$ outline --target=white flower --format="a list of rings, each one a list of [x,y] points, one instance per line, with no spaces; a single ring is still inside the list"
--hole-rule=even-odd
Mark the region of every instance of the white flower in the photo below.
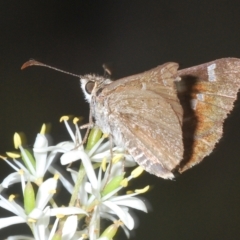
[[[128,234],[126,229],[132,230],[134,227],[134,220],[129,212],[129,208],[132,208],[147,212],[147,208],[143,201],[133,196],[140,194],[138,193],[128,194],[130,195],[115,196],[117,192],[123,188],[120,184],[118,187],[113,188],[113,190],[103,196],[104,189],[114,178],[123,177],[122,168],[122,162],[120,161],[112,165],[112,168],[109,174],[110,166],[109,164],[105,172],[104,176],[102,177],[103,173],[101,167],[99,170],[98,175],[96,175],[90,160],[89,156],[83,151],[79,150],[74,152],[74,158],[81,159],[85,169],[87,177],[83,181],[79,191],[79,198],[81,202],[83,208],[87,210],[88,212],[92,212],[91,221],[89,225],[89,239],[95,239],[97,238],[95,229],[99,229],[100,222],[100,217],[110,219],[111,221],[115,221],[119,219],[123,222],[127,229],[125,228],[125,232]],[[78,174],[72,170],[72,174],[76,176]],[[132,176],[127,179],[131,180]]]
[[[111,152],[110,150],[112,146],[111,147],[110,141],[103,142],[107,138],[104,134],[92,148],[90,151],[85,151],[82,144],[78,144],[73,150],[69,151],[67,151],[62,155],[61,160],[61,164],[64,165],[69,164],[75,161],[79,160],[79,156],[78,151],[82,151],[86,153],[90,158],[92,162],[96,162],[101,163],[104,157],[108,163],[111,159]],[[124,149],[116,146],[112,148],[113,156],[117,158],[121,158],[125,160],[125,167],[131,167],[136,165],[136,163],[132,157],[128,154],[126,154]],[[76,133],[74,134],[67,121],[69,119],[64,117],[62,119],[64,122],[71,138],[74,143],[81,143],[82,141],[81,132],[80,134],[79,128],[77,124],[75,124],[75,127]]]
[[[13,158],[13,162],[1,156],[15,171],[7,176],[0,185],[0,206],[16,215],[6,218],[0,218],[0,229],[14,224],[25,223],[30,227],[34,238],[29,239],[40,240],[44,239],[49,240],[55,237],[61,237],[62,240],[81,240],[87,238],[91,240],[111,240],[116,233],[120,225],[129,237],[129,231],[133,229],[135,224],[135,220],[128,210],[131,208],[147,212],[146,204],[140,199],[135,196],[148,190],[148,187],[130,194],[122,194],[122,190],[132,178],[136,178],[144,170],[139,166],[126,178],[123,168],[135,166],[136,164],[132,157],[125,152],[125,150],[116,146],[112,147],[106,137],[100,133],[96,139],[89,137],[86,149],[82,143],[82,136],[74,118],[75,132],[74,134],[67,121],[69,117],[62,117],[71,138],[73,142],[62,142],[54,146],[49,146],[47,138],[42,130],[37,136],[33,149],[33,155],[27,150],[22,147],[20,135],[15,134],[15,145],[20,149],[23,162],[16,160],[20,155],[8,154]],[[68,167],[67,170],[72,176],[72,182],[66,179],[65,175],[51,165],[58,152],[63,153],[60,160],[63,165],[71,163],[81,159],[80,168],[78,172]],[[69,207],[58,207],[52,198],[56,190],[57,184],[58,177],[71,196],[69,203]],[[2,190],[16,183],[21,183],[22,191],[24,198],[24,208],[15,202],[12,196],[8,199],[1,195]],[[103,231],[100,223],[102,218],[107,219],[113,222],[108,228]],[[38,187],[36,198],[32,187],[29,187],[30,182],[35,182]],[[47,171],[55,175],[55,177],[42,181]],[[87,218],[81,227],[81,231],[77,230],[79,225],[79,220]],[[8,239],[27,239],[25,236],[13,236]],[[56,216],[56,220],[50,229],[50,218]],[[29,199],[26,197],[29,188]],[[91,131],[90,136],[95,134]],[[50,201],[52,205],[49,206]]]
[[[104,158],[106,162],[110,162],[111,154],[109,141],[103,144],[104,136],[102,136],[92,148],[90,151],[85,151],[83,147],[81,146],[62,155],[61,160],[61,164],[67,164],[77,160],[81,160],[86,174],[82,181],[79,191],[78,196],[81,202],[81,206],[89,212],[91,212],[91,220],[89,226],[89,239],[97,239],[96,231],[95,230],[100,228],[100,217],[115,221],[119,219],[123,222],[125,226],[122,226],[128,236],[128,229],[131,230],[134,228],[134,220],[129,212],[129,208],[132,208],[147,212],[147,208],[143,201],[135,197],[138,193],[129,194],[129,195],[116,196],[116,193],[124,187],[120,185],[120,182],[116,182],[116,186],[110,187],[110,190],[105,190],[116,181],[122,181],[124,177],[122,172],[123,166],[123,158],[124,160],[124,167],[137,165],[130,156],[124,153],[124,149],[116,147],[112,148],[113,154],[113,165],[109,164],[104,174],[100,167],[96,176],[96,171],[93,167],[92,162],[102,162]],[[68,128],[69,133],[75,143],[79,141],[75,139],[75,135],[81,141],[81,135],[77,126],[76,129],[77,134],[73,134],[73,133],[66,120],[65,123]],[[76,181],[78,173],[69,169],[72,174],[72,178]],[[131,180],[133,176],[129,176],[125,181]]]
[[[3,188],[7,188],[11,185],[18,182],[27,181],[35,182],[38,186],[42,183],[44,175],[48,170],[54,159],[57,153],[61,152],[62,153],[67,152],[74,148],[74,143],[70,142],[62,142],[54,146],[48,146],[48,139],[41,129],[41,133],[37,134],[37,136],[34,145],[33,152],[34,158],[28,150],[22,147],[21,143],[20,136],[15,132],[14,138],[20,141],[20,143],[16,147],[20,149],[21,155],[13,153],[6,153],[13,158],[13,162],[9,160],[5,157],[0,156],[4,160],[16,171],[10,174],[2,181],[1,186]],[[24,160],[24,162],[19,161],[15,159],[21,156]],[[42,130],[45,126],[43,124]]]
[[[147,208],[143,201],[133,196],[140,194],[138,193],[134,193],[120,196],[116,196],[116,193],[120,191],[124,186],[115,187],[110,192],[103,196],[104,187],[109,183],[121,175],[120,171],[122,167],[121,162],[117,162],[119,163],[113,164],[110,174],[108,174],[109,166],[105,173],[103,178],[100,177],[102,173],[101,169],[99,170],[98,181],[98,189],[94,189],[93,186],[87,183],[85,189],[88,193],[92,194],[92,199],[88,201],[89,206],[96,198],[99,202],[98,204],[100,216],[109,219],[109,214],[119,217],[114,220],[120,219],[129,230],[132,230],[134,227],[134,221],[133,217],[129,214],[129,208],[132,208],[147,212]],[[92,175],[88,176],[89,180],[92,178]],[[88,175],[88,170],[87,173]]]
[[[56,177],[45,180],[41,185],[38,190],[36,198],[36,205],[34,209],[28,214],[26,214],[25,209],[14,201],[14,197],[12,195],[8,200],[1,195],[0,196],[0,207],[1,207],[15,214],[16,216],[9,217],[5,218],[0,218],[0,229],[14,224],[23,223],[27,223],[31,228],[34,236],[36,240],[47,239],[46,237],[49,235],[53,236],[56,231],[49,232],[48,228],[50,217],[54,216],[63,215],[65,216],[75,214],[81,214],[88,215],[85,211],[80,208],[74,207],[65,207],[57,208],[59,207],[51,208],[47,206],[49,201],[52,197],[56,189],[57,185],[57,181]],[[72,216],[69,220],[64,223],[69,225],[69,221],[71,222],[71,226],[70,230],[72,235],[76,231],[76,227],[77,222],[76,218]],[[65,229],[65,235],[69,237],[69,234]],[[73,222],[75,218],[75,226]]]

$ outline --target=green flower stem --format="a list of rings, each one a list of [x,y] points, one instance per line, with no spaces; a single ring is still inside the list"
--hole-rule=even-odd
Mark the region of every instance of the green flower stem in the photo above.
[[[85,170],[82,164],[81,165],[79,169],[77,178],[74,188],[69,204],[70,207],[76,206],[75,205],[77,198],[80,186],[84,177],[86,173],[85,174]]]
[[[80,186],[82,182],[83,178],[84,177],[86,173],[84,168],[82,164],[79,169],[79,170],[76,182],[74,188],[69,205],[70,207],[75,206],[75,205],[77,198]],[[100,167],[101,164],[99,163],[95,163],[97,164],[93,164],[93,168],[95,169],[99,167]]]

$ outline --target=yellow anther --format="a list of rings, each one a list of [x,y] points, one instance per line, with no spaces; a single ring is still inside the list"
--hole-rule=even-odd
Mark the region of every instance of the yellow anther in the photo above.
[[[46,124],[43,124],[40,131],[40,134],[45,134],[46,132]]]
[[[126,178],[122,180],[120,184],[121,186],[126,187],[128,186],[128,179]]]
[[[25,174],[24,173],[23,169],[19,169],[18,173],[21,175]]]
[[[73,122],[74,124],[78,124],[77,123],[82,121],[83,119],[83,117],[74,117]]]
[[[57,214],[56,217],[60,219],[64,217],[66,215],[61,214]]]
[[[145,170],[140,166],[138,166],[138,167],[134,169],[131,173],[131,176],[134,178],[138,177],[141,173],[142,175],[142,172]]]
[[[11,194],[8,199],[9,201],[13,201],[15,197],[15,195]]]
[[[101,136],[104,138],[108,138],[109,136],[110,135],[105,133]]]
[[[106,165],[107,159],[108,158],[104,157],[101,163],[101,167],[104,173],[106,170]]]
[[[56,180],[60,179],[59,178],[59,174],[55,174],[53,178]]]
[[[128,194],[132,194],[134,192],[132,190],[128,190],[126,193],[128,196]]]
[[[118,226],[123,226],[124,225],[122,221],[121,220],[118,220],[114,221],[114,224]]]
[[[22,143],[20,135],[17,133],[15,133],[14,136],[14,145],[15,149],[18,149],[21,144],[22,146]]]
[[[48,192],[51,194],[55,194],[57,192],[55,191],[57,190],[53,189]]]
[[[82,234],[82,236],[80,236],[84,239],[87,239],[88,237],[88,235],[86,234]]]
[[[28,221],[30,223],[36,223],[37,220],[32,218],[29,218]]]
[[[136,188],[135,193],[144,193],[148,191],[149,189],[149,185],[147,186],[142,189],[137,189]]]
[[[12,152],[6,152],[7,156],[14,159],[16,158],[20,158],[22,156],[18,153]]]
[[[69,120],[69,116],[63,116],[60,118],[60,122],[64,121],[68,121]]]
[[[35,180],[36,185],[39,186],[42,184],[43,180],[43,178],[39,178]]]
[[[118,162],[122,159],[123,155],[124,154],[118,154],[114,156],[112,160],[112,164],[113,162],[114,164]]]
[[[73,123],[76,124],[80,121],[80,119],[76,117],[73,119]]]

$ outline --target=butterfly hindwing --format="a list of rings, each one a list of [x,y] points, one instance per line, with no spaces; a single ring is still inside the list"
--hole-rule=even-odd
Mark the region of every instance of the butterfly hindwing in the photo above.
[[[185,158],[182,167],[180,171],[182,172],[188,169],[203,160],[203,158],[211,153],[216,143],[218,142],[222,135],[222,128],[224,120],[232,109],[240,86],[240,60],[232,58],[224,58],[197,66],[177,71],[182,80],[181,81],[186,85],[179,88],[179,95],[180,97],[188,95],[192,110],[193,110],[192,118],[196,118],[196,123],[191,137],[188,140],[187,126],[191,121],[190,115],[186,114],[183,119],[183,131],[185,123],[186,130],[183,134],[185,147]],[[187,112],[186,105],[183,105],[183,109]],[[189,145],[192,149],[189,151]],[[191,144],[188,143],[190,139]]]

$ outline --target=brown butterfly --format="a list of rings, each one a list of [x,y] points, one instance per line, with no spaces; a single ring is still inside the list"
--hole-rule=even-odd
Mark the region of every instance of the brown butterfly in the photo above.
[[[204,157],[210,154],[222,135],[223,122],[227,115],[232,109],[240,84],[240,59],[232,58],[225,58],[178,71],[178,64],[173,62],[167,63],[145,72],[113,81],[107,78],[94,75],[86,75],[81,77],[81,87],[90,106],[96,124],[103,132],[111,135],[116,145],[124,147],[132,156],[137,163],[150,173],[166,179],[172,179],[175,172],[182,172],[202,161]],[[50,66],[34,61],[30,61],[23,65],[23,68],[31,65]]]

